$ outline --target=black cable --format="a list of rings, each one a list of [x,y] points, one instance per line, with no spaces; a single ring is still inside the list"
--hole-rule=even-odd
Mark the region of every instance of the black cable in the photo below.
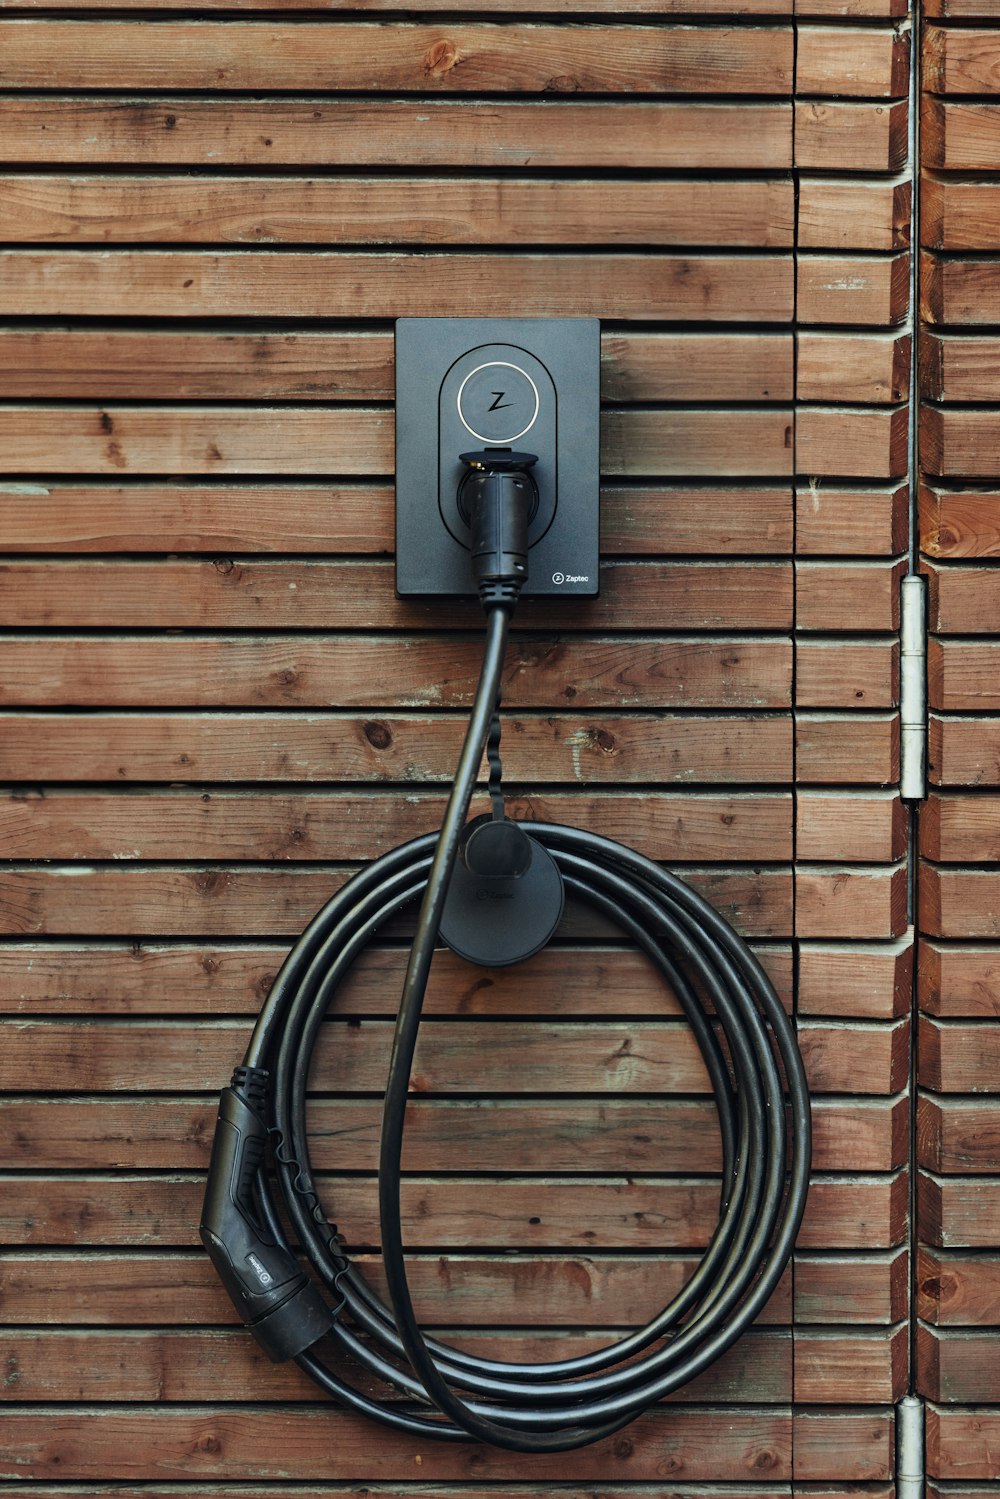
[[[532,1365],[479,1358],[424,1336],[415,1319],[404,1262],[399,1200],[404,1115],[417,1030],[442,907],[496,703],[504,657],[509,605],[489,609],[484,661],[467,735],[441,830],[394,849],[356,875],[316,917],[288,957],[259,1016],[245,1059],[247,1069],[267,1071],[267,1119],[281,1201],[298,1241],[341,1309],[330,1333],[350,1356],[406,1398],[379,1400],[353,1389],[327,1368],[314,1350],[298,1354],[297,1363],[340,1401],[401,1431],[451,1440],[476,1439],[524,1452],[569,1450],[608,1435],[706,1368],[748,1328],[773,1292],[791,1252],[805,1203],[810,1159],[810,1112],[806,1082],[792,1026],[756,957],[717,912],[679,879],[630,849],[586,831],[529,821],[521,824],[555,859],[568,891],[616,922],[651,959],[684,1008],[708,1067],[723,1134],[723,1193],[721,1219],[689,1282],[649,1324],[608,1348],[561,1361]],[[346,1258],[322,1209],[311,1174],[305,1116],[308,1067],[319,1026],[352,964],[389,920],[418,898],[421,902],[397,1023],[384,1106],[379,1183],[383,1259],[392,1307],[383,1304]],[[257,1209],[279,1247],[288,1243],[264,1172],[257,1177]]]

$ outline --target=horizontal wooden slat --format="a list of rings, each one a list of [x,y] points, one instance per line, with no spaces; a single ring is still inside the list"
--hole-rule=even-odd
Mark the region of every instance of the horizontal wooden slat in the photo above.
[[[804,1014],[883,1019],[908,1014],[911,1002],[913,951],[912,937],[905,937],[899,941],[870,945],[855,944],[843,945],[804,942],[799,945],[799,1010]]]
[[[998,618],[1000,607],[1000,577],[991,566],[965,566],[950,561],[941,563],[924,563],[924,570],[928,580],[928,606],[929,628],[940,634],[975,634]]]
[[[520,24],[516,27],[450,21],[441,26],[391,22],[367,23],[133,21],[97,22],[19,20],[0,22],[4,88],[73,90],[115,88],[124,80],[134,90],[171,89],[277,91],[556,92],[626,92],[786,94],[791,82],[792,36],[788,27],[645,27]],[[860,92],[888,92],[892,62],[891,32],[865,48],[862,34],[855,42]]]
[[[992,1333],[942,1331],[918,1325],[917,1334],[917,1354],[921,1391],[932,1400],[953,1403],[1000,1403],[1000,1365],[996,1358],[996,1336]],[[962,1489],[963,1499],[971,1499],[967,1489]]]
[[[893,1429],[891,1417],[878,1412],[812,1412],[807,1407],[795,1409],[792,1416],[796,1482],[826,1482],[830,1499],[837,1499],[837,1489],[844,1482],[883,1480],[890,1478],[893,1471]]]
[[[930,324],[976,326],[1000,322],[1000,262],[992,259],[965,258],[952,260],[926,252],[922,255],[920,279],[922,316]]]
[[[716,245],[783,249],[793,242],[794,210],[791,181],[759,179],[681,181],[498,179],[351,176],[342,178],[124,176],[56,175],[0,175],[0,236],[9,243],[350,244],[490,245],[497,244]],[[901,214],[893,205],[902,188],[867,195],[874,200],[854,214],[855,246],[883,249],[906,243],[894,236],[893,222]],[[817,187],[812,244],[842,243],[822,236],[824,221],[837,208]]]
[[[394,489],[387,483],[298,484],[142,483],[50,483],[0,484],[3,549],[8,552],[208,552],[385,553],[392,549],[394,530]],[[741,488],[686,488],[682,486],[604,487],[601,497],[601,543],[605,553],[654,554],[663,552],[779,555],[792,551],[793,499],[790,489],[748,485]]]
[[[0,1476],[51,1478],[54,1470],[61,1480],[155,1477],[158,1482],[217,1480],[222,1469],[228,1481],[323,1480],[364,1472],[368,1482],[413,1478],[413,1438],[384,1432],[373,1442],[371,1424],[363,1417],[324,1408],[311,1412],[251,1410],[109,1409],[95,1421],[90,1411],[25,1413],[6,1418],[8,1453],[0,1458]],[[667,1460],[690,1481],[790,1477],[791,1421],[785,1412],[690,1410],[671,1408],[638,1418],[630,1431],[626,1453],[621,1438],[612,1437],[571,1454],[535,1455],[532,1460],[534,1479],[564,1483],[578,1479],[657,1479]],[[468,1472],[471,1454],[460,1444],[423,1442],[420,1480],[464,1479]],[[477,1482],[490,1478],[518,1480],[523,1472],[524,1456],[485,1446],[476,1449],[474,1468]],[[865,1431],[878,1424],[869,1416]]]
[[[795,717],[795,770],[797,783],[856,784],[884,785],[897,782],[899,775],[899,724],[896,714],[800,714]]]
[[[812,177],[802,176],[799,187],[798,243],[803,249],[896,250],[906,248],[910,238],[911,192],[909,179],[894,181],[874,181],[867,179]]]
[[[1000,1259],[993,1255],[966,1256],[959,1253],[943,1253],[922,1246],[918,1253],[917,1272],[918,1314],[927,1321],[941,1325],[996,1325],[998,1321],[998,1298],[1000,1294]]]
[[[465,315],[578,316],[649,320],[790,321],[793,267],[790,255],[502,254],[462,254],[296,251],[23,250],[0,251],[0,315],[82,316],[331,318]],[[881,261],[861,281],[865,297],[854,296],[852,322],[885,321],[882,310],[891,303],[903,311],[891,261]]]
[[[919,1101],[917,1120],[919,1162],[928,1170],[945,1175],[1000,1172],[1000,1106],[995,1099],[970,1102],[960,1099],[923,1096]],[[942,1051],[948,1051],[951,1039],[946,1035],[938,1042]]]
[[[983,794],[973,795],[952,794],[944,796],[932,795],[922,808],[920,828],[921,851],[925,857],[947,863],[972,864],[1000,862],[1000,796]]]
[[[637,102],[627,99],[582,103],[567,99],[492,101],[377,99],[319,96],[310,100],[209,97],[40,96],[0,98],[0,160],[13,164],[166,166],[403,167],[601,167],[777,169],[791,167],[792,112],[788,103]],[[852,115],[852,150],[861,151],[863,140],[882,141],[887,122],[869,112],[863,129],[859,114]],[[880,169],[881,145],[871,167]]]
[[[921,1085],[945,1093],[988,1093],[994,1090],[998,1064],[1000,1060],[1000,1028],[978,1023],[964,1024],[957,1020],[943,1021],[924,1015],[920,1021],[919,1040],[921,1059]]]
[[[907,107],[904,100],[888,106],[870,103],[800,100],[795,102],[795,164],[802,169],[841,170],[846,160],[855,171],[898,171],[905,165],[907,152]],[[0,108],[0,129],[5,114]]]
[[[1000,185],[993,181],[947,180],[929,174],[925,179],[921,201],[921,227],[922,243],[929,247],[951,250],[995,250],[1000,232]]]
[[[953,492],[922,485],[920,489],[920,540],[922,549],[930,555],[947,559],[1000,556],[1000,493],[985,491]]]
[[[219,558],[214,561],[10,561],[0,564],[0,623],[9,627],[157,628],[385,630],[390,628],[475,629],[482,615],[478,601],[400,601],[394,593],[394,569],[390,562],[266,561]],[[605,563],[600,574],[601,597],[569,611],[561,600],[525,601],[517,620],[527,628],[598,628],[783,630],[792,626],[792,567],[782,562]]]
[[[505,1098],[482,1105],[451,1101],[410,1104],[405,1150],[408,1169],[478,1171],[498,1169],[615,1172],[627,1164],[631,1172],[720,1171],[719,1127],[714,1105],[709,1100],[606,1100],[597,1105],[576,1100],[525,1105]],[[152,1097],[139,1099],[6,1099],[0,1102],[0,1136],[8,1165],[30,1164],[34,1169],[192,1169],[208,1165],[217,1106],[213,1101]],[[908,1146],[907,1104],[905,1100],[819,1099],[813,1101],[813,1163],[817,1170],[893,1171],[905,1162]],[[381,1106],[377,1101],[314,1101],[309,1108],[310,1154],[316,1169],[377,1169]],[[461,1320],[457,1312],[438,1309],[435,1319]],[[520,1319],[509,1312],[483,1320],[509,1322]]]
[[[923,1172],[918,1175],[917,1195],[919,1232],[922,1240],[930,1245],[945,1248],[968,1248],[994,1250],[1000,1238],[1000,1211],[995,1177],[985,1176],[938,1177]]]
[[[1000,1438],[1000,1411],[981,1406],[973,1410],[931,1407],[927,1411],[926,1439],[928,1474],[948,1480],[968,1482],[980,1479],[995,1479],[999,1472],[996,1455],[997,1443]]]
[[[919,995],[921,1007],[929,1013],[945,1017],[966,1016],[984,1018],[1000,1018],[1000,950],[989,947],[959,946],[923,941],[920,946],[919,977]]]
[[[906,486],[882,489],[836,488],[817,481],[798,487],[796,498],[796,551],[798,555],[896,555],[905,549],[907,539],[908,497]],[[811,335],[803,334],[799,338],[801,375],[802,348]]]
[[[996,902],[997,871],[927,866],[922,869],[919,883],[920,918],[922,929],[930,936],[973,938],[1000,936],[1000,915]]]
[[[253,943],[164,946],[17,942],[0,945],[0,1009],[3,1013],[155,1015],[253,1015],[258,1011],[288,950],[284,944]],[[436,951],[422,1012],[427,1016],[541,1016],[575,1018],[585,1015],[680,1015],[682,1008],[643,955],[628,948],[551,946],[512,968],[478,970],[445,949]],[[408,959],[408,948],[370,946],[359,955],[338,994],[340,1011],[360,1015],[393,1015]],[[792,965],[790,948],[769,946],[756,951],[787,1009],[791,1009]],[[889,1018],[890,1012],[878,1009],[872,1018]]]
[[[482,653],[480,638],[360,634],[316,636],[118,637],[69,637],[54,635],[8,639],[0,698],[5,706],[78,706],[331,707],[459,707],[472,702]],[[624,639],[515,638],[508,648],[503,700],[507,708],[571,704],[575,707],[787,707],[789,694],[790,646],[786,639],[712,637],[675,640],[637,636]],[[887,646],[865,644],[847,651],[837,644],[844,670],[867,682],[870,701],[891,665]]]
[[[860,1333],[848,1338],[839,1333],[813,1333],[796,1330],[794,1342],[794,1400],[804,1404],[842,1404],[845,1387],[852,1390],[852,1403],[865,1404],[893,1402],[906,1392],[907,1364],[907,1337],[905,1328],[897,1328],[893,1333]]]
[[[887,404],[906,400],[909,388],[911,341],[909,335],[827,333],[806,330],[800,334],[797,343],[796,392],[799,400]]]
[[[436,781],[452,779],[466,724],[458,715],[380,715],[376,718],[332,713],[154,714],[6,714],[0,718],[0,778],[7,781],[195,781],[322,782],[331,781]],[[510,784],[520,780],[611,783],[784,782],[790,777],[793,727],[785,716],[637,715],[586,718],[547,714],[535,716],[503,716],[503,764]],[[877,779],[886,735],[862,719],[860,734],[843,753],[869,750]]]
[[[867,630],[881,632],[895,631],[899,625],[899,584],[908,564],[902,559],[896,562],[796,562],[795,574],[796,629],[802,631],[834,631],[845,628],[855,633]]]
[[[710,1092],[710,1083],[694,1034],[679,1021],[508,1021],[496,1026],[489,1019],[427,1021],[422,1029],[411,1081],[411,1093],[510,1094]],[[7,1052],[1,1068],[6,1090],[21,1088],[29,1076],[42,1089],[59,1088],[70,1074],[79,1092],[207,1092],[223,1086],[250,1037],[247,1020],[216,1022],[214,1026],[108,1019],[98,1026],[75,1020],[2,1022]],[[798,1039],[813,1091],[894,1095],[906,1081],[908,1023],[846,1025],[812,1020],[802,1026]],[[310,1080],[311,1088],[339,1096],[384,1090],[400,983],[386,992],[387,1014],[377,1019],[329,1021],[318,1039]],[[459,1152],[493,1149],[491,1170],[503,1170],[503,1141],[497,1135],[492,1103],[479,1121],[470,1114],[468,1130],[488,1133],[481,1145],[458,1143]],[[462,1125],[417,1125],[418,1134],[430,1130],[431,1145]],[[532,1170],[545,1170],[547,1129],[543,1126]],[[448,1165],[449,1152],[443,1152],[434,1170]],[[529,1129],[524,1149],[533,1147]]]
[[[908,815],[905,805],[894,792],[854,792],[800,789],[796,796],[796,857],[801,860],[818,861],[890,863],[903,856],[907,847]]]
[[[1000,340],[991,336],[957,337],[927,332],[924,336],[921,353],[922,384],[924,395],[931,399],[952,402],[995,402],[1000,400],[1000,380],[997,369]]]
[[[845,636],[838,639],[801,638],[796,647],[796,703],[801,708],[886,708],[895,706],[898,694],[898,650],[894,641],[858,640]]]
[[[869,1256],[855,1255],[845,1256],[796,1253],[794,1261],[794,1305],[797,1324],[844,1325],[883,1325],[897,1322],[905,1315],[908,1282],[905,1251],[882,1251]],[[848,1288],[853,1276],[858,1299],[853,1299]]]
[[[550,8],[553,13],[567,12],[572,15],[592,9],[602,15],[643,14],[652,10],[651,0],[616,0],[612,10],[607,0],[586,0],[582,5],[575,0],[557,0]],[[40,0],[26,0],[19,8],[27,12],[42,9],[48,12],[69,12],[84,10],[96,13],[134,9],[134,0],[61,0],[54,4],[42,4]],[[242,12],[269,11],[274,13],[320,11],[328,9],[323,0],[252,0],[242,6]],[[148,0],[146,10],[151,13],[192,10],[197,12],[232,9],[227,0],[210,0],[197,6],[172,0]],[[791,11],[789,0],[741,0],[737,14],[782,15]],[[518,0],[517,4],[507,7],[494,0],[488,0],[477,9],[485,13],[495,10],[533,12],[540,8],[537,0]],[[732,4],[719,0],[699,0],[698,13],[709,14],[715,11],[729,16],[733,14]],[[690,0],[670,0],[653,14],[676,12],[685,15],[690,12]],[[452,8],[448,0],[434,0],[426,9],[431,13]],[[392,0],[378,0],[367,9],[376,10],[395,10]]]
[[[1000,105],[987,102],[969,103],[926,96],[923,104],[921,149],[924,162],[930,168],[964,171],[991,170],[995,168],[1000,147]]]
[[[411,1248],[574,1248],[598,1243],[609,1249],[704,1248],[718,1218],[718,1183],[692,1178],[599,1178],[447,1178],[406,1177],[401,1186],[401,1217],[404,1241]],[[4,1182],[8,1208],[2,1216],[7,1245],[156,1246],[196,1244],[196,1225],[204,1194],[202,1176],[17,1176],[15,1201],[12,1183]],[[812,1183],[798,1243],[803,1248],[885,1248],[900,1243],[906,1227],[908,1197],[906,1175],[861,1177],[820,1177]],[[349,1250],[379,1245],[377,1193],[375,1182],[340,1176],[335,1183],[317,1181],[318,1191],[328,1199]],[[485,1194],[489,1195],[489,1215],[481,1210]]]
[[[120,865],[7,868],[0,873],[0,932],[11,935],[177,937],[198,938],[295,937],[344,882],[351,870],[281,866],[255,870],[243,867],[195,866],[130,869]],[[787,870],[730,871],[686,869],[686,878],[744,934],[760,938],[790,936],[791,912],[791,873]],[[563,935],[614,938],[613,928],[602,929],[596,919],[567,911]]]
[[[882,327],[902,322],[906,316],[909,302],[909,255],[881,256],[836,256],[804,253],[797,261],[797,319],[802,324],[835,324]]]
[[[795,466],[798,473],[809,477],[826,475],[884,479],[905,477],[908,451],[908,412],[906,408],[842,408],[801,406],[796,413],[795,432]]]
[[[391,473],[393,466],[393,416],[386,408],[335,408],[286,407],[271,411],[242,406],[24,406],[5,404],[0,405],[0,435],[7,471],[119,475],[129,473],[348,475]],[[609,475],[701,474],[714,478],[723,470],[736,475],[788,475],[793,468],[790,413],[782,410],[744,410],[736,421],[730,412],[711,409],[701,412],[605,411],[601,423],[602,470]],[[889,436],[870,420],[859,422],[858,437],[873,450],[866,461],[879,473],[887,460],[881,451]]]
[[[1000,61],[1000,34],[991,29],[947,28],[928,24],[924,31],[923,62],[924,88],[931,92],[946,94],[989,94],[995,91],[997,66]]]
[[[798,95],[828,95],[877,98],[905,96],[908,53],[907,38],[888,28],[808,25],[797,26],[796,91]]]
[[[848,868],[812,868],[800,865],[796,868],[796,931],[799,936],[823,939],[855,937],[865,939],[900,936],[906,927],[906,871],[903,865],[891,870],[870,871]]]
[[[113,327],[40,327],[0,329],[0,394],[9,397],[92,399],[303,400],[391,400],[394,394],[394,355],[392,334],[270,331],[240,332],[141,330]],[[709,333],[605,333],[602,340],[602,396],[610,401],[788,401],[792,395],[793,344],[790,334]],[[879,344],[869,339],[859,351],[877,361]]]
[[[1000,469],[998,446],[1000,439],[1000,416],[992,410],[925,407],[921,411],[920,430],[922,462],[926,473],[951,479],[987,479],[995,477]]]
[[[1000,642],[956,639],[932,639],[928,643],[928,685],[931,708],[945,711],[970,711],[997,712],[1000,708]]]

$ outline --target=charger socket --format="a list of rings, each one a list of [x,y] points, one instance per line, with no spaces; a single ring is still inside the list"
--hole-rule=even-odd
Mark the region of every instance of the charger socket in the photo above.
[[[598,319],[532,319],[406,318],[396,322],[396,592],[402,598],[474,596],[468,518],[458,494],[466,471],[459,455],[471,449],[532,452],[538,458],[530,473],[538,493],[529,527],[529,575],[521,597],[570,595],[594,598],[598,593],[599,505],[600,327]]]

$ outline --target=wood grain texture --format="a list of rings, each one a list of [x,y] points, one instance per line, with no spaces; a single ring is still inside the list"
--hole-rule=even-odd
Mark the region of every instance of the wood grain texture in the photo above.
[[[1000,723],[994,718],[963,719],[934,716],[930,720],[929,747],[929,769],[931,784],[941,786],[1000,786]]]
[[[944,711],[976,711],[995,712],[1000,709],[1000,688],[996,671],[1000,663],[1000,647],[991,640],[940,640],[931,638],[928,650],[928,681],[931,707]]]
[[[924,251],[921,264],[921,314],[926,322],[933,325],[978,326],[1000,322],[1000,264],[991,259],[970,257],[952,260]]]
[[[895,706],[898,695],[898,651],[894,643],[842,637],[838,639],[811,638],[807,636],[797,643],[796,654],[797,677],[796,702],[803,708],[888,708]]]
[[[911,342],[909,335],[864,334],[856,335],[807,331],[799,335],[796,392],[801,400],[885,404],[902,401],[908,397]]]
[[[850,868],[811,868],[799,865],[796,870],[796,931],[799,936],[822,939],[841,938],[865,939],[899,937],[906,928],[906,870],[903,866],[871,872]]]
[[[921,828],[921,850],[929,859],[952,864],[984,864],[1000,862],[1000,799],[996,795],[951,793],[946,795],[931,795],[925,805]]]
[[[1000,1305],[1000,1259],[993,1255],[964,1256],[959,1252],[943,1252],[929,1248],[920,1248],[916,1272],[920,1315],[933,1324],[944,1326],[988,1326],[997,1324]]]
[[[904,856],[908,829],[907,809],[895,793],[801,790],[797,793],[795,818],[797,858],[809,861],[829,860],[859,862],[891,863]]]
[[[897,781],[899,774],[899,724],[895,714],[798,713],[795,726],[795,754],[796,780],[800,783],[888,785]]]
[[[908,566],[902,559],[894,562],[830,562],[796,561],[795,573],[796,628],[801,631],[833,632],[842,629],[857,632],[889,632],[897,630],[899,625],[899,584]]]
[[[990,1026],[922,1016],[920,1021],[919,1042],[921,1053],[921,1081],[927,1088],[946,1093],[982,1093],[991,1091],[1000,1050],[1000,1031]]]
[[[802,176],[799,186],[798,243],[803,249],[898,250],[908,247],[910,236],[911,192],[909,178],[888,182],[857,179],[814,178]]]
[[[926,1096],[919,1100],[917,1120],[919,1162],[928,1170],[939,1174],[952,1175],[1000,1172],[1000,1109],[996,1099],[969,1100]],[[934,1061],[935,1049],[932,1045],[930,1059]]]
[[[992,1019],[1000,1017],[1000,950],[985,946],[956,946],[945,943],[925,941],[920,944],[919,995],[921,1008],[930,1014],[945,1017],[965,1016]]]
[[[928,94],[923,100],[922,123],[922,158],[928,168],[962,171],[988,171],[995,168],[1000,137],[1000,106],[987,101],[970,103],[957,99],[940,99]]]
[[[901,323],[906,317],[909,301],[909,255],[881,256],[835,256],[809,253],[800,257],[797,264],[797,317],[800,323],[884,327]]]
[[[925,88],[930,92],[949,95],[976,94],[996,93],[1000,64],[1000,37],[995,30],[983,28],[952,28],[929,25],[925,28],[923,61]]]
[[[890,28],[810,25],[798,26],[797,39],[796,93],[800,95],[831,95],[868,98],[905,97],[908,60],[907,39]]]
[[[941,1248],[966,1248],[995,1250],[1000,1236],[1000,1213],[998,1209],[995,1179],[989,1176],[963,1176],[941,1177],[921,1172],[917,1182],[918,1224],[922,1242]]]
[[[920,883],[919,901],[922,930],[932,937],[969,938],[990,938],[1000,935],[1000,920],[995,899],[996,872],[988,870],[928,866],[924,866]]]
[[[990,336],[958,337],[927,332],[924,338],[921,353],[923,394],[932,400],[962,403],[984,403],[997,401],[1000,397],[996,365],[999,340]]]
[[[1000,555],[1000,493],[993,491],[952,491],[921,485],[919,498],[920,538],[921,549],[931,556],[957,560],[968,557],[992,558]]]
[[[923,563],[928,582],[928,599],[930,628],[942,636],[980,633],[984,627],[1000,617],[1000,588],[994,571],[988,567],[963,565],[954,561]]]
[[[907,936],[896,941],[868,945],[852,942],[849,946],[805,941],[799,945],[799,1002],[801,1013],[868,1019],[888,1019],[909,1013],[913,968],[913,937]]]
[[[797,487],[796,496],[796,552],[798,556],[823,555],[857,556],[870,555],[898,555],[906,547],[908,510],[906,487],[874,488],[839,488],[823,481]],[[811,351],[807,346],[810,334],[800,336],[800,379],[802,370],[801,360],[811,361]]]
[[[891,104],[859,102],[834,102],[815,100],[796,100],[795,107],[795,157],[797,166],[804,169],[840,170],[847,159],[856,171],[897,171],[905,167],[907,152],[907,107],[904,101]]]
[[[811,479],[825,476],[870,478],[881,480],[905,476],[907,463],[908,411],[904,409],[810,407],[799,407],[796,418],[795,464],[798,473]]]
[[[529,99],[491,100],[319,97],[306,100],[244,97],[234,102],[224,96],[11,95],[0,99],[0,160],[12,164],[154,167],[182,166],[327,168],[518,167],[547,168],[594,167],[692,168],[781,170],[791,166],[792,109],[789,102],[702,103],[695,98],[666,103],[618,98],[612,104],[553,95],[540,104]],[[877,115],[864,125],[855,113],[852,128],[853,147],[860,151],[864,140],[884,139],[884,121]],[[882,169],[880,147],[871,169]]]
[[[995,478],[1000,464],[997,454],[997,441],[1000,430],[1000,417],[995,410],[925,407],[921,411],[921,449],[926,473],[933,476],[959,480]]]

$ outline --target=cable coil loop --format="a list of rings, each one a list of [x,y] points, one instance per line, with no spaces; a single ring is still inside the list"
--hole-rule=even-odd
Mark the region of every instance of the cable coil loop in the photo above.
[[[810,1101],[793,1027],[757,958],[721,916],[678,878],[631,849],[586,831],[534,821],[519,824],[555,859],[568,893],[615,923],[648,958],[680,1004],[704,1057],[719,1117],[723,1159],[720,1219],[690,1278],[647,1325],[606,1348],[558,1361],[530,1364],[477,1357],[421,1333],[412,1308],[400,1227],[400,1163],[407,1092],[420,1015],[441,910],[497,699],[506,643],[507,613],[503,607],[489,609],[484,665],[443,828],[394,849],[355,875],[315,918],[289,955],[258,1018],[245,1063],[269,1071],[267,1128],[279,1145],[271,1163],[284,1212],[320,1280],[343,1304],[331,1335],[345,1353],[398,1394],[381,1400],[358,1391],[326,1366],[313,1348],[297,1357],[298,1364],[339,1401],[400,1431],[454,1441],[476,1439],[521,1452],[567,1451],[611,1434],[704,1370],[738,1339],[767,1303],[790,1256],[805,1205],[810,1163]],[[383,1258],[390,1300],[384,1304],[349,1261],[321,1210],[310,1167],[306,1120],[306,1082],[319,1027],[353,963],[394,917],[417,899],[421,905],[398,1017],[384,1107],[379,1184]],[[260,1214],[279,1244],[288,1246],[270,1179],[261,1171],[257,1185]]]

